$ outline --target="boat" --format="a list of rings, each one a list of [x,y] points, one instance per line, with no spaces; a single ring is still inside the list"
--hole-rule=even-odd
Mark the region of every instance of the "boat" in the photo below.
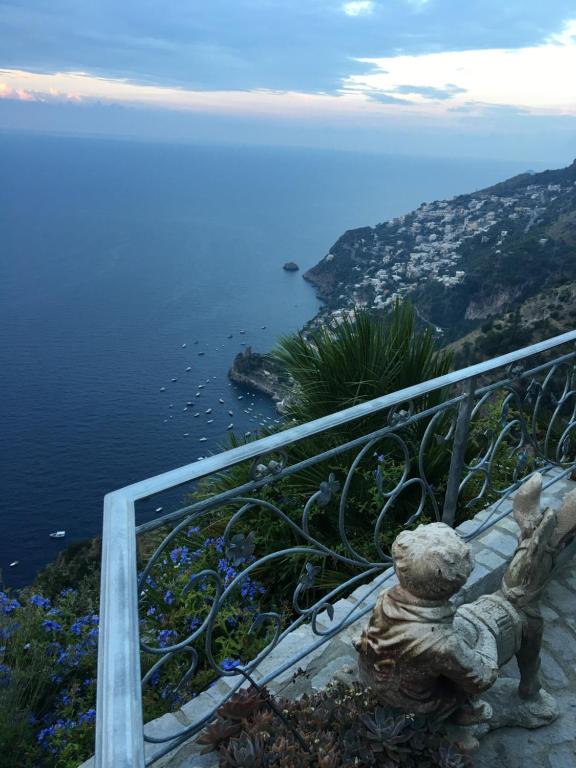
[[[160,390],[160,392],[162,392],[166,391],[166,387],[161,387]]]
[[[197,353],[199,355],[197,356],[202,356],[206,354],[204,353],[206,352],[202,351]]]
[[[229,430],[233,429],[234,425],[235,424],[231,423],[227,426],[227,430]]]
[[[182,348],[186,348],[187,344],[186,343],[182,343],[181,346]]]
[[[200,397],[201,393],[198,391],[199,392],[195,393],[195,397]]]
[[[199,412],[195,412],[197,413],[194,413],[194,417],[199,417],[200,413]]]
[[[207,408],[205,412],[206,414],[210,414],[212,412],[212,408]]]
[[[219,398],[219,400],[218,400],[220,404],[224,404],[224,400],[223,398]]]
[[[173,378],[170,380],[174,383],[177,382],[178,379],[177,378]]]
[[[207,420],[207,423],[209,424],[214,422],[214,419],[211,419]]]
[[[205,387],[205,385],[203,384],[199,384],[198,387],[198,389],[201,389]]]
[[[200,443],[201,442],[203,442],[207,441],[207,438],[206,437],[203,437],[199,438]]]
[[[163,511],[163,507],[161,505],[159,508],[158,506],[155,510],[156,513],[159,513]]]
[[[182,434],[184,435],[182,436],[189,436],[189,433],[187,432]]]
[[[188,366],[186,369],[187,373],[188,372],[192,370],[191,366]]]
[[[229,410],[228,413],[231,417],[232,416],[234,415],[232,410]]]
[[[243,396],[241,395],[236,399],[241,400],[243,399]]]
[[[66,530],[59,530],[48,534],[52,538],[64,538],[66,534]]]
[[[19,561],[17,559],[9,564],[9,567],[14,567],[18,565],[19,565]]]
[[[187,406],[191,407],[192,405],[193,407],[193,402],[191,401],[187,401]]]
[[[262,331],[263,330],[267,329],[267,327],[268,326],[264,325],[262,326],[261,327]]]
[[[239,332],[240,334],[244,334],[247,332],[244,330],[240,330]]]

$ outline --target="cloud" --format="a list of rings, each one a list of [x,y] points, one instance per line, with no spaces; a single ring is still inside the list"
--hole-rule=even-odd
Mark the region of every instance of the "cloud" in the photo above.
[[[342,9],[345,14],[349,16],[354,16],[369,15],[373,13],[375,8],[375,3],[371,0],[353,0],[342,5]]]
[[[574,0],[555,0],[551,4],[536,0],[431,1],[423,6],[414,0],[372,0],[374,14],[350,18],[343,9],[355,0],[212,0],[208,2],[119,0],[0,0],[0,67],[40,72],[85,71],[97,76],[199,90],[238,90],[271,89],[338,93],[343,76],[363,72],[353,61],[363,57],[372,59],[455,50],[473,50],[530,47],[559,31],[563,20],[574,16]]]
[[[419,95],[427,99],[434,100],[444,100],[451,99],[458,94],[466,93],[468,89],[451,84],[447,84],[443,87],[407,85],[400,85],[395,87],[394,92],[411,95]]]
[[[343,91],[365,95],[372,100],[375,93],[389,95],[402,94],[415,105],[424,105],[432,101],[443,101],[455,106],[469,102],[563,115],[576,115],[576,82],[573,75],[576,70],[576,19],[565,23],[561,32],[547,37],[541,44],[517,49],[479,49],[377,58],[360,59],[371,68],[364,74],[350,76],[343,82]]]

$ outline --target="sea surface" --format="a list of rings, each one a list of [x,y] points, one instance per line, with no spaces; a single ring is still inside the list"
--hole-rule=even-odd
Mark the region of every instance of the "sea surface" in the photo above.
[[[100,534],[102,503],[105,492],[194,461],[225,446],[230,422],[239,435],[279,418],[269,400],[230,385],[226,375],[234,356],[248,344],[260,352],[270,349],[280,335],[295,331],[316,313],[319,304],[301,274],[319,260],[345,229],[380,222],[429,201],[477,189],[525,170],[516,164],[440,159],[403,158],[316,150],[193,146],[0,134],[0,566],[6,586],[21,586],[70,542]],[[155,517],[157,500],[141,506],[138,522]],[[180,490],[162,501],[163,513],[179,507]],[[292,259],[302,267],[300,273],[286,273],[281,266]],[[55,530],[66,530],[64,540],[48,537]]]

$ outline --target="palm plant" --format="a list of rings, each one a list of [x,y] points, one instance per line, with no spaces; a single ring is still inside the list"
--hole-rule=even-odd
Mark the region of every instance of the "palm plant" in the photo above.
[[[292,377],[295,383],[293,394],[287,402],[288,416],[300,423],[312,420],[447,373],[450,369],[452,358],[450,353],[439,349],[430,329],[418,330],[415,310],[409,301],[397,302],[389,316],[383,316],[361,311],[337,324],[328,325],[310,334],[300,333],[283,337],[273,355]],[[428,403],[443,399],[440,391],[428,396]]]

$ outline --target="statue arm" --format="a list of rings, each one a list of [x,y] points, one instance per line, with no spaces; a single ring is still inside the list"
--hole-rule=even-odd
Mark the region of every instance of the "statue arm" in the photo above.
[[[475,695],[489,688],[496,680],[498,676],[498,653],[495,638],[487,629],[481,629],[474,647],[470,646],[456,633],[448,642],[440,670],[441,674],[451,680],[470,695]]]

